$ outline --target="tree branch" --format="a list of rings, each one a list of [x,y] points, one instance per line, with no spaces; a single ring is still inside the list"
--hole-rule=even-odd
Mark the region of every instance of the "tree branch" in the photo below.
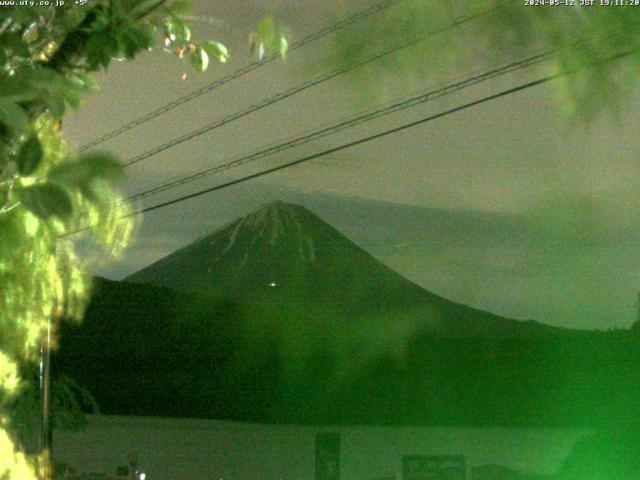
[[[149,15],[166,3],[166,0],[160,0],[151,6],[145,11],[140,14],[137,18],[137,19],[141,19]]]

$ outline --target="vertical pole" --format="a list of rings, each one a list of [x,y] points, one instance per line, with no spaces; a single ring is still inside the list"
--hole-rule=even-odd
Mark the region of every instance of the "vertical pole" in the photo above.
[[[43,337],[41,346],[40,373],[40,387],[41,413],[39,447],[43,458],[43,475],[44,480],[50,480],[52,476],[51,465],[51,442],[50,403],[50,353],[51,331],[51,318],[48,319],[46,334]]]

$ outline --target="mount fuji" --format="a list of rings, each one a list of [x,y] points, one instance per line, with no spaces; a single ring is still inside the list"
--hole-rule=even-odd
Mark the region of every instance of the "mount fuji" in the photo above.
[[[560,334],[569,330],[536,322],[508,319],[456,303],[429,292],[387,267],[302,205],[277,201],[263,206],[199,239],[126,278],[128,282],[147,284],[192,293],[207,292],[241,303],[261,303],[276,304],[286,309],[293,305],[311,310],[330,307],[333,313],[345,319],[375,317],[412,324],[423,333],[460,337],[504,337]]]

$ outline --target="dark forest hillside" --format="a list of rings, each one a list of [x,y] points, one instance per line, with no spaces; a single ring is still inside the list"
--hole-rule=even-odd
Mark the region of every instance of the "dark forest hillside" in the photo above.
[[[214,295],[178,292],[157,287],[97,279],[93,299],[83,325],[66,324],[61,331],[60,348],[54,359],[54,371],[69,374],[93,392],[105,414],[176,416],[293,423],[324,423],[595,426],[627,421],[638,417],[637,406],[640,402],[640,339],[629,331],[588,332],[512,337],[484,337],[418,330],[399,336],[397,348],[380,348],[372,342],[370,352],[361,353],[369,344],[356,341],[376,330],[346,329],[328,321],[317,311],[288,309],[276,304],[241,304],[224,301]],[[300,325],[323,325],[313,330]]]

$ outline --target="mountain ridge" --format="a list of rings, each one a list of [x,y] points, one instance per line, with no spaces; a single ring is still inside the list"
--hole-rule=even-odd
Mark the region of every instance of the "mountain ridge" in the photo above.
[[[59,332],[59,348],[52,354],[53,375],[70,375],[94,394],[104,414],[209,418],[270,423],[316,424],[349,424],[590,427],[636,419],[640,387],[632,381],[640,368],[639,337],[628,332],[582,332],[578,334],[488,337],[434,336],[416,332],[400,338],[401,348],[389,351],[370,343],[354,351],[351,335],[362,331],[367,339],[378,334],[373,328],[350,330],[325,319],[322,312],[303,310],[302,322],[295,322],[295,313],[264,305],[240,305],[209,294],[185,293],[149,285],[96,279],[91,302],[83,322],[64,322]],[[383,334],[390,335],[386,325],[382,325]]]
[[[241,303],[265,301],[269,303],[314,305],[329,304],[336,306],[344,314],[352,314],[359,310],[373,312],[377,310],[398,318],[410,318],[414,321],[422,316],[421,328],[428,324],[429,312],[435,308],[439,313],[430,317],[432,331],[460,336],[483,335],[481,322],[462,322],[468,316],[483,320],[492,331],[489,336],[561,334],[575,330],[545,324],[531,320],[525,321],[510,319],[452,301],[426,290],[387,267],[302,205],[279,201],[266,204],[196,240],[126,278],[127,282],[144,283],[189,292],[206,291]]]

